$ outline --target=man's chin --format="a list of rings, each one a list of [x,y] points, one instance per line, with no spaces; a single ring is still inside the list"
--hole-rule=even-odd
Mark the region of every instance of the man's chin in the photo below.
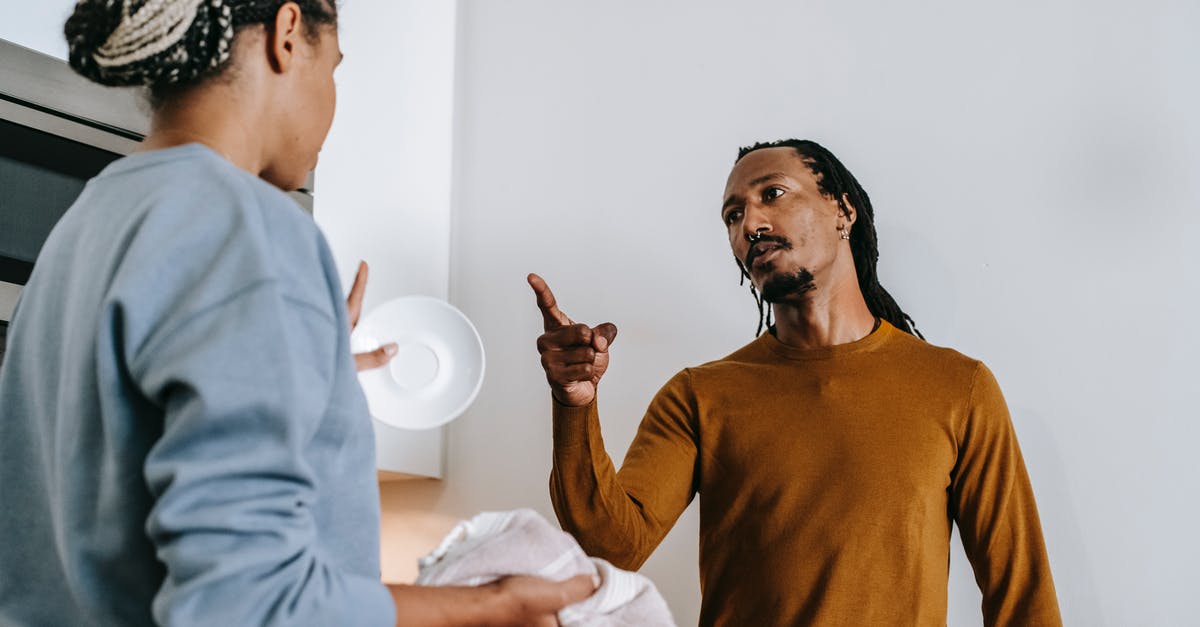
[[[816,289],[813,275],[806,269],[801,269],[795,272],[787,273],[772,273],[763,283],[760,291],[764,301],[772,303],[780,303],[795,300]]]

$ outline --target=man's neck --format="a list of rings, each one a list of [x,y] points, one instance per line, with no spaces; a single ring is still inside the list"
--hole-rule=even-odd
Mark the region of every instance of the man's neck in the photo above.
[[[822,293],[818,290],[809,291],[795,302],[780,302],[772,305],[775,321],[775,335],[782,344],[798,348],[813,348],[830,346],[858,341],[870,334],[875,327],[877,320],[867,306],[858,286],[855,282],[842,288]]]

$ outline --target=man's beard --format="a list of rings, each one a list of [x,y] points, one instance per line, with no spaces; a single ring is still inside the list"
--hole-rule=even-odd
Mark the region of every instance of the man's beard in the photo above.
[[[813,275],[806,269],[801,268],[798,272],[773,275],[762,285],[761,294],[764,301],[770,303],[779,303],[804,294],[816,288]]]

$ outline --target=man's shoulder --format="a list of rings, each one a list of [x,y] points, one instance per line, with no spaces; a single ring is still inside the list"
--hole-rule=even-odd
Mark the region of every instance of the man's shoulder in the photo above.
[[[764,339],[760,336],[722,357],[693,366],[689,370],[700,373],[719,372],[732,368],[739,368],[752,363],[760,363],[769,358],[770,353],[763,345]]]
[[[978,389],[993,389],[999,395],[999,387],[992,372],[982,360],[954,348],[936,345],[904,333],[897,332],[890,348],[892,352],[888,359],[898,362],[896,367],[904,369],[907,380],[915,382],[923,389],[930,390],[941,389],[946,390],[954,397],[969,397]]]
[[[887,350],[894,351],[915,362],[925,363],[951,369],[973,371],[981,364],[980,360],[965,354],[954,348],[935,344],[896,329],[887,346]]]

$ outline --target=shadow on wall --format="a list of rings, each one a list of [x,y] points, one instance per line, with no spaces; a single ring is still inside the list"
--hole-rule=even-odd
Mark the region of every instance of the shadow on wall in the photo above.
[[[1071,498],[1066,471],[1062,461],[1061,449],[1043,416],[1026,407],[1012,407],[1011,414],[1027,469],[1031,460],[1036,460],[1036,468],[1029,468],[1030,478],[1035,490],[1044,535],[1064,624],[1085,624],[1100,627],[1106,624],[1102,616],[1094,579],[1076,509]]]

